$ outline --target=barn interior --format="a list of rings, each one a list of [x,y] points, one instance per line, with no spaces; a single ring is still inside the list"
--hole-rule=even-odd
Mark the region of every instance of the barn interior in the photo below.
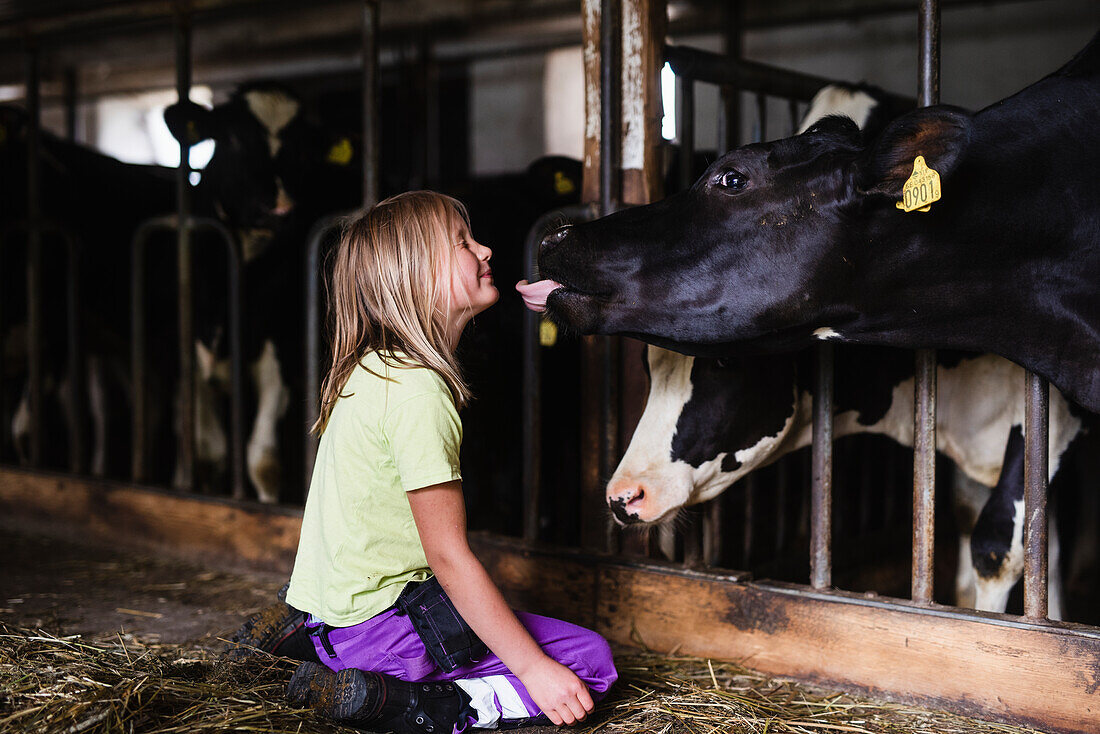
[[[459,348],[476,399],[464,412],[463,473],[470,527],[481,535],[487,565],[523,598],[544,600],[518,578],[538,571],[562,597],[550,606],[569,608],[568,574],[589,574],[588,554],[731,579],[805,585],[811,573],[811,448],[800,449],[754,472],[708,503],[686,507],[661,527],[621,527],[612,521],[603,490],[634,433],[648,393],[640,343],[624,339],[612,351],[527,316],[511,285],[534,274],[524,245],[596,202],[585,86],[588,0],[318,0],[309,4],[282,0],[0,0],[0,146],[5,194],[0,216],[0,336],[4,355],[0,416],[0,523],[8,549],[28,547],[18,572],[0,571],[0,605],[8,625],[56,624],[54,632],[109,633],[120,625],[153,633],[165,620],[111,612],[112,602],[88,601],[96,623],[84,626],[56,602],[22,606],[37,593],[80,608],[81,598],[45,579],[76,556],[56,536],[102,549],[104,540],[251,574],[249,603],[203,600],[218,622],[180,627],[164,639],[212,643],[232,627],[230,616],[258,608],[289,565],[311,472],[318,372],[325,364],[323,292],[341,215],[400,191],[424,188],[451,193],[467,205],[476,238],[491,247],[501,302],[474,321]],[[669,0],[662,43],[779,68],[773,83],[864,82],[915,105],[919,42],[916,0]],[[940,102],[977,110],[1003,99],[1061,66],[1097,32],[1100,11],[1092,0],[940,0]],[[910,597],[914,450],[881,435],[839,438],[833,460],[831,587],[866,599]],[[203,174],[231,135],[182,147],[164,119],[183,85],[193,103],[218,110],[256,88],[293,101],[312,134],[306,177],[289,194],[295,209],[273,216],[283,199],[256,216],[246,198],[262,172],[239,170],[237,212],[209,206]],[[652,80],[663,98],[647,195],[655,199],[687,187],[724,149],[794,135],[810,99],[682,79],[666,64]],[[1092,641],[1100,620],[1100,498],[1091,490],[1100,474],[1094,430],[1059,470],[1050,501],[1062,547],[1049,568],[1063,582],[1064,620]],[[950,492],[959,472],[943,456],[936,466],[934,603],[956,605],[956,575],[967,562],[969,530],[977,519]],[[180,278],[179,229],[170,219],[181,207],[210,221],[188,233],[189,278]],[[1017,624],[1025,604],[1020,582],[999,619]],[[181,386],[190,382],[190,437],[181,438]],[[499,539],[522,539],[530,566],[518,566]],[[73,150],[90,151],[126,166],[94,167]],[[143,333],[141,391],[132,352],[135,333]],[[225,540],[218,525],[250,533],[251,540]],[[615,383],[613,406],[601,412],[601,389]],[[993,718],[1042,726],[1043,722],[997,711]],[[34,174],[26,151],[34,144],[44,152]],[[75,353],[84,367],[79,380],[66,379]],[[275,364],[276,386],[262,376]]]

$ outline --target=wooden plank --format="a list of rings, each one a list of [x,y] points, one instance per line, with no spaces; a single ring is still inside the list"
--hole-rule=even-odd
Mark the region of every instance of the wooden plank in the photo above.
[[[2,468],[0,472],[0,516],[23,527],[45,531],[68,530],[74,537],[158,548],[195,557],[214,557],[241,562],[250,566],[290,572],[300,532],[301,512],[297,510],[176,493],[143,486],[102,480],[74,478],[59,474]]]
[[[803,586],[750,582],[743,576],[687,571],[668,564],[632,562],[607,555],[526,545],[512,539],[474,534],[471,544],[513,605],[593,627],[615,642],[720,659],[736,660],[757,670],[896,701],[955,711],[977,717],[1061,732],[1095,732],[1100,718],[1100,629],[1065,623],[1028,621],[1014,616],[954,610],[840,592],[814,592]],[[96,535],[112,540],[163,546],[194,555],[222,555],[289,571],[300,525],[300,512],[243,503],[187,496],[124,484],[0,468],[0,515],[7,524],[28,527],[51,525],[72,535]]]

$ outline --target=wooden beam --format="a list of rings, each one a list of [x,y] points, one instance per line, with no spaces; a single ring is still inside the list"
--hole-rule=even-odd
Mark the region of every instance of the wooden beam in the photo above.
[[[670,565],[634,562],[601,554],[525,545],[513,539],[474,534],[473,547],[512,605],[593,627],[614,642],[740,662],[756,670],[895,701],[953,711],[981,718],[1061,732],[1095,732],[1100,716],[1100,629],[1066,623],[1029,621],[1010,615],[974,612],[840,592],[814,592],[803,586],[748,581],[746,575],[693,572]],[[222,555],[289,572],[300,525],[300,512],[245,503],[189,496],[118,483],[0,467],[0,518],[10,527],[42,529],[47,524],[71,537],[95,535],[112,541],[155,545],[194,555]]]

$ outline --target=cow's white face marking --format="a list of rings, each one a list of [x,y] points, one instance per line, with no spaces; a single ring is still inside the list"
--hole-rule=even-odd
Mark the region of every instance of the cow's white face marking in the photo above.
[[[1013,530],[1011,542],[998,573],[990,577],[985,577],[980,574],[976,575],[975,609],[987,611],[1004,612],[1010,592],[1022,573],[1024,562],[1022,539],[1024,508],[1023,500],[1014,501]]]
[[[742,464],[733,471],[724,471],[721,466],[727,455],[726,451],[697,467],[682,460],[672,460],[672,446],[678,421],[692,395],[691,373],[695,358],[649,345],[647,349],[651,386],[646,406],[627,451],[607,487],[607,499],[611,501],[640,486],[646,492],[644,503],[639,503],[636,514],[641,521],[651,523],[671,519],[682,506],[707,500],[719,494],[748,472],[777,458],[776,452],[795,424],[798,411],[795,405],[779,434],[762,438],[753,446],[737,449],[734,457]]]
[[[299,103],[284,93],[276,90],[253,90],[245,93],[244,98],[250,110],[253,114],[266,129],[269,147],[272,158],[276,156],[280,147],[279,134],[299,112]]]
[[[842,336],[831,327],[821,327],[813,330],[813,335],[816,339],[823,340],[827,340],[831,338],[839,338]]]
[[[862,130],[877,103],[875,99],[864,91],[854,91],[833,85],[827,85],[816,93],[800,126],[797,134],[801,134],[822,118],[829,115],[844,115],[851,118]]]
[[[277,423],[285,413],[289,403],[289,391],[282,379],[280,366],[273,342],[266,339],[260,356],[251,367],[252,378],[257,392],[257,410],[247,448],[247,463],[249,476],[261,502],[272,503],[278,501],[279,481],[281,466],[278,455],[277,438]]]

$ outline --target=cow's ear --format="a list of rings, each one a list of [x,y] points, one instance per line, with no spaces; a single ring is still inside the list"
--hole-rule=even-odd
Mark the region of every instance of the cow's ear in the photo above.
[[[215,115],[214,111],[188,100],[174,104],[166,108],[164,112],[164,118],[170,132],[176,140],[189,146],[194,145],[202,141],[215,136]]]
[[[864,193],[888,195],[900,199],[904,184],[912,174],[916,157],[923,156],[928,167],[935,170],[944,178],[949,177],[964,157],[970,139],[971,115],[960,107],[936,106],[916,110],[894,120],[868,147],[858,162],[860,188]]]

